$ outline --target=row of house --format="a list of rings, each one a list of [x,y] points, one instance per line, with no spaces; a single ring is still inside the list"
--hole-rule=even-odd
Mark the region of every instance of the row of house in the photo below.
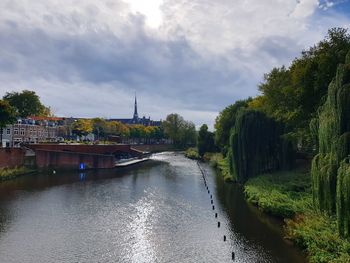
[[[2,147],[17,147],[21,145],[21,143],[32,143],[55,142],[59,142],[64,140],[64,138],[68,138],[72,139],[72,132],[70,128],[73,122],[78,120],[78,118],[41,117],[40,117],[34,116],[23,119],[18,119],[16,123],[5,127],[2,132]],[[147,117],[140,118],[138,117],[137,104],[137,99],[135,94],[134,111],[133,119],[110,119],[107,121],[119,121],[125,124],[133,125],[138,124],[149,126],[160,126],[162,121],[154,121]],[[89,134],[85,139],[94,141],[94,134]]]
[[[60,135],[61,130],[60,127],[63,127],[65,124],[65,118],[49,117],[32,117],[24,119],[18,119],[16,123],[11,125],[7,125],[2,131],[2,147],[18,147],[22,143],[33,143],[54,142],[58,142],[64,139]]]
[[[19,147],[23,144],[42,143],[55,143],[64,141],[64,139],[77,140],[81,140],[94,141],[95,137],[93,133],[91,133],[85,136],[79,137],[73,135],[71,128],[73,122],[79,120],[76,118],[69,118],[47,117],[30,117],[25,119],[18,119],[16,123],[9,125],[2,129],[2,147]],[[114,119],[110,119],[109,121],[116,120]],[[120,142],[120,138],[116,141]],[[151,126],[150,124],[145,126]]]

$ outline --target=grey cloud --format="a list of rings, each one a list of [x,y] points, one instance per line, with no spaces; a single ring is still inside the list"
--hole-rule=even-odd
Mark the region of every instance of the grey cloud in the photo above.
[[[61,114],[67,115],[117,117],[130,117],[132,112],[132,96],[136,90],[140,100],[140,113],[157,118],[163,118],[171,112],[181,112],[196,123],[205,121],[209,124],[213,123],[215,114],[236,100],[257,94],[257,85],[272,67],[287,64],[309,43],[320,36],[320,29],[328,27],[319,22],[317,30],[302,31],[298,27],[307,21],[289,21],[280,11],[284,9],[281,3],[278,10],[270,9],[271,17],[263,23],[264,13],[258,12],[258,18],[251,18],[237,10],[230,10],[234,13],[223,19],[224,25],[215,24],[217,17],[231,5],[224,0],[217,7],[210,1],[205,2],[214,10],[206,12],[205,5],[198,7],[194,18],[181,11],[187,4],[177,6],[178,1],[164,1],[164,8],[174,6],[167,11],[164,29],[166,34],[160,29],[156,33],[145,26],[145,17],[141,15],[121,14],[126,7],[119,1],[115,1],[116,5],[113,10],[108,10],[108,1],[102,1],[99,6],[82,6],[81,10],[75,11],[65,6],[56,12],[48,1],[43,1],[43,10],[31,10],[26,12],[26,17],[35,12],[32,19],[20,18],[21,2],[18,0],[4,19],[0,19],[0,92],[23,88],[36,90],[43,99]],[[296,37],[306,33],[316,33],[301,40]],[[262,4],[258,3],[258,10],[266,7]],[[294,7],[295,3],[289,5],[286,12]],[[293,29],[292,35],[287,33],[288,29]],[[194,7],[187,10],[188,14],[192,12]],[[273,25],[265,30],[264,25]],[[277,1],[270,1],[271,6]],[[245,42],[251,46],[245,47]],[[278,22],[283,23],[280,28]]]
[[[194,52],[184,39],[176,41],[164,41],[147,36],[141,31],[133,42],[127,42],[109,32],[90,32],[79,35],[60,34],[56,35],[37,29],[29,30],[13,30],[9,26],[0,32],[0,44],[5,63],[0,65],[1,75],[14,74],[23,79],[43,78],[49,81],[56,81],[73,83],[77,80],[83,81],[97,85],[117,81],[126,87],[149,95],[154,94],[161,96],[166,100],[177,100],[190,109],[203,110],[219,110],[222,106],[235,100],[233,96],[228,99],[226,90],[217,90],[218,86],[228,88],[240,78],[238,72],[233,72],[223,64],[219,67],[214,67],[211,61],[206,61]],[[245,89],[240,96],[251,95]]]

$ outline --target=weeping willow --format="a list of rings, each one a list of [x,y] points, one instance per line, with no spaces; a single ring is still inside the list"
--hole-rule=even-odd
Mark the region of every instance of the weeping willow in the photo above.
[[[341,235],[345,236],[349,236],[350,232],[349,228],[350,224],[350,171],[348,161],[348,157],[350,153],[350,52],[345,63],[338,66],[336,77],[329,85],[327,99],[325,103],[319,110],[318,121],[310,124],[314,131],[318,131],[318,154],[314,157],[311,170],[313,193],[313,199],[317,208],[330,214],[337,213],[338,228]],[[316,122],[319,126],[314,128]]]
[[[350,197],[350,168],[349,159],[345,159],[347,160],[342,161],[338,170],[337,191],[337,220],[339,233],[343,236],[349,237],[350,233],[350,201],[349,203]]]
[[[230,142],[230,155],[232,160],[230,169],[236,174],[238,181],[244,182],[249,178],[258,174],[284,168],[289,168],[293,160],[292,155],[294,155],[292,144],[283,139],[281,136],[283,134],[284,128],[281,124],[268,117],[263,113],[258,111],[243,109],[237,114],[235,126],[231,131]]]
[[[319,148],[318,145],[318,137],[319,119],[317,118],[312,118],[309,125],[311,138],[312,141],[315,146],[315,150],[317,153]]]

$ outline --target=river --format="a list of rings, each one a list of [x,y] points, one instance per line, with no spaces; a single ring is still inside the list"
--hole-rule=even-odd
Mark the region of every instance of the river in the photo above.
[[[132,167],[115,170],[100,170],[83,173],[71,172],[59,172],[49,175],[42,174],[26,176],[0,183],[0,263],[22,262],[44,263],[57,262],[211,262],[306,262],[301,252],[283,240],[280,222],[260,213],[258,209],[246,203],[241,188],[236,185],[224,183],[222,179],[212,168],[205,164],[200,165],[207,175],[208,193],[196,162],[176,153],[161,153],[153,156],[152,160]],[[212,209],[210,194],[216,209]],[[227,235],[226,243],[222,238]],[[232,252],[236,254],[232,261]]]

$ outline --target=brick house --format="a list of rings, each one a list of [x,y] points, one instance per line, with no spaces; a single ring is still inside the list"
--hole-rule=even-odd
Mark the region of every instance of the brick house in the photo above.
[[[3,136],[2,145],[9,147],[13,146],[14,147],[18,146],[22,143],[33,143],[52,142],[56,142],[60,141],[59,132],[59,127],[64,124],[64,119],[55,117],[39,117],[33,116],[25,119],[18,119],[17,123],[10,125],[6,126],[3,130]]]

